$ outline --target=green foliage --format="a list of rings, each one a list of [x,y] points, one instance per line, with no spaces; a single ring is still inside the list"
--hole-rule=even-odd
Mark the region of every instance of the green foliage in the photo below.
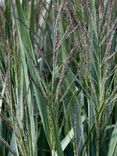
[[[44,156],[48,155],[57,156],[113,156],[117,156],[117,108],[116,104],[117,98],[117,60],[117,18],[117,4],[116,0],[101,0],[70,0],[62,1],[58,0],[54,1],[48,0],[21,0],[10,1],[4,0],[4,4],[0,5],[0,156]]]

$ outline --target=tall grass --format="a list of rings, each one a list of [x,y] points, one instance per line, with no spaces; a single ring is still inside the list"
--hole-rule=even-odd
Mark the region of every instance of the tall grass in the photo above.
[[[117,154],[117,97],[117,60],[117,43],[117,4],[116,0],[67,0],[62,1],[58,0],[53,1],[49,0],[44,1],[34,0],[19,0],[11,1],[5,0],[0,2],[0,156],[61,156],[116,156]]]

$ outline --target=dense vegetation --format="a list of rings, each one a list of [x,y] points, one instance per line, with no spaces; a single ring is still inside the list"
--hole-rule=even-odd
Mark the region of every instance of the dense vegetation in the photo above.
[[[117,10],[117,0],[21,0],[5,0],[0,2],[0,156],[88,156],[117,156],[117,68]]]

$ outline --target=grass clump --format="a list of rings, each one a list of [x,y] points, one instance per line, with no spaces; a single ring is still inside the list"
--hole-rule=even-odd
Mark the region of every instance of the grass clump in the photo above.
[[[57,156],[79,156],[117,156],[117,141],[116,136],[117,126],[117,109],[116,105],[117,91],[117,74],[116,70],[117,46],[117,12],[116,10],[117,4],[116,0],[106,0],[102,1],[88,0],[81,1],[77,0],[66,0],[61,1],[57,0],[53,1],[49,0],[44,1],[32,0],[21,0],[9,1],[5,0],[2,4],[0,0],[0,120],[0,152],[1,156],[10,156],[15,155],[20,156],[44,156],[48,155]]]

